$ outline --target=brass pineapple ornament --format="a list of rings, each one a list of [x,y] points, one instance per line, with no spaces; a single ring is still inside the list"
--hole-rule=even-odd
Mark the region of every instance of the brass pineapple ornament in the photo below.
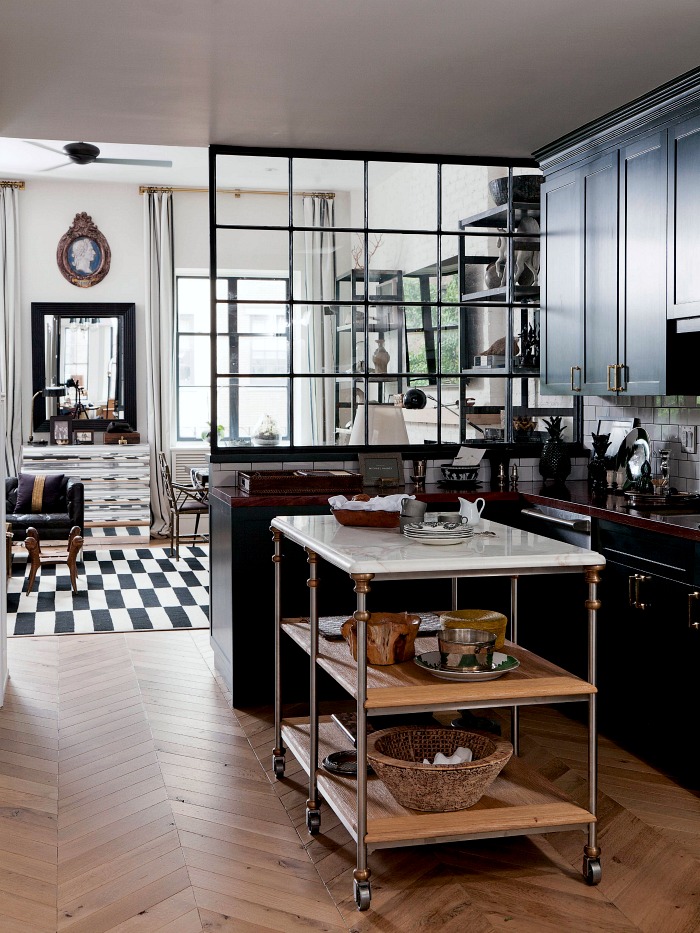
[[[548,435],[543,447],[539,463],[539,471],[544,480],[550,479],[557,483],[563,482],[571,472],[571,460],[566,448],[562,435],[566,429],[561,423],[562,417],[553,415],[551,419],[543,419]]]

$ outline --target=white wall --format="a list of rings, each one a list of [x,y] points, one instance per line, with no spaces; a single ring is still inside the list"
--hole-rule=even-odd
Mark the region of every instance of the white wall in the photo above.
[[[144,314],[145,286],[143,196],[139,194],[138,185],[75,183],[63,181],[29,179],[20,197],[20,216],[22,347],[22,360],[24,408],[22,422],[27,432],[32,391],[31,357],[31,302],[134,302],[136,307],[137,428],[145,438],[147,430],[145,333]],[[77,214],[83,211],[90,215],[109,243],[111,254],[111,270],[100,283],[88,288],[75,287],[61,275],[56,260],[57,245]],[[209,259],[207,194],[203,193],[174,193],[175,250],[176,267],[208,269]]]

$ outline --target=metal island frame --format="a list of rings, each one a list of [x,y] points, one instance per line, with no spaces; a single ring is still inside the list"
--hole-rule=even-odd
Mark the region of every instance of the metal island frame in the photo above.
[[[332,808],[357,844],[357,856],[353,883],[356,906],[362,911],[370,906],[371,893],[368,851],[378,848],[588,829],[583,852],[583,877],[589,885],[601,881],[601,867],[596,828],[597,776],[596,670],[598,585],[606,559],[598,553],[484,519],[475,527],[477,533],[462,543],[439,547],[414,542],[397,530],[341,526],[333,516],[297,515],[272,519],[275,577],[275,743],[272,768],[278,780],[284,777],[286,748],[292,752],[309,776],[306,822],[310,834],[320,831],[322,798]],[[365,768],[358,767],[357,779],[319,769],[319,760],[338,748],[340,733],[333,721],[319,721],[316,681],[317,665],[329,673],[357,702],[357,761],[367,760],[367,715],[488,708],[510,708],[513,757],[481,799],[468,809],[445,813],[410,810],[399,805],[377,777],[368,777]],[[373,581],[409,579],[452,578],[452,608],[457,608],[457,579],[486,576],[511,578],[511,620],[506,650],[520,662],[519,668],[494,680],[464,683],[440,680],[410,661],[385,667],[366,664],[367,598]],[[588,679],[581,679],[518,645],[518,578],[522,575],[576,573],[584,573],[587,585]],[[519,706],[579,701],[588,703],[588,808],[583,808],[519,759]],[[317,594],[319,559],[346,571],[355,586],[358,659],[355,663],[346,642],[326,641],[319,647]],[[310,654],[309,721],[282,718],[280,643],[283,632]],[[284,538],[306,550],[309,569],[309,620],[281,618],[282,546]],[[416,654],[434,647],[434,639],[417,639]]]

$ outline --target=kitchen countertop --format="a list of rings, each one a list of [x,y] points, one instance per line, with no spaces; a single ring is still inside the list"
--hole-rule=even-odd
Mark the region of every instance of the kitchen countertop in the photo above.
[[[541,482],[521,482],[517,489],[504,491],[481,488],[474,490],[446,489],[436,485],[427,484],[425,490],[416,494],[419,499],[437,504],[455,503],[459,496],[473,500],[480,496],[489,501],[523,503],[561,508],[598,519],[612,521],[628,526],[700,542],[700,509],[694,514],[673,512],[649,513],[629,508],[622,493],[593,499],[586,481],[572,481],[562,488],[544,487]],[[317,506],[327,504],[330,495],[313,493],[306,495],[248,495],[237,487],[223,486],[211,488],[209,494],[232,508],[290,506]],[[415,487],[411,483],[405,487],[406,494],[415,494]],[[369,494],[376,494],[374,490],[368,490]]]

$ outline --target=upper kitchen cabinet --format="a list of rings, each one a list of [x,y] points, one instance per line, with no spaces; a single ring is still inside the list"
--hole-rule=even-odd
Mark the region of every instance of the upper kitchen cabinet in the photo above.
[[[700,345],[700,140],[700,68],[534,153],[546,175],[542,191],[542,392],[550,394],[635,396],[695,392],[691,368],[685,365]]]
[[[668,282],[670,318],[683,318],[700,315],[700,210],[700,117],[696,116],[672,127],[669,132],[669,271]]]

